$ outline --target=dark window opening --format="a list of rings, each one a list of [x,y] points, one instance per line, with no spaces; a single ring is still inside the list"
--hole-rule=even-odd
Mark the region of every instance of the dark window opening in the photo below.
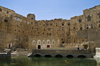
[[[52,23],[50,23],[50,26],[52,26]]]
[[[24,34],[24,31],[23,32]]]
[[[2,12],[2,9],[0,7],[0,12]]]
[[[41,45],[38,45],[38,49],[41,49]]]
[[[75,29],[75,27],[72,28]]]
[[[61,25],[64,26],[64,24]]]
[[[87,29],[89,29],[88,26]]]
[[[44,30],[45,32],[45,29]]]
[[[70,23],[68,23],[68,26],[70,26]]]
[[[8,22],[9,21],[5,19],[4,22]]]
[[[47,48],[50,48],[50,45],[47,45]]]
[[[79,23],[82,22],[81,18],[80,20],[79,18]]]
[[[65,43],[63,42],[62,42],[63,44]]]
[[[82,27],[80,27],[80,30],[82,30]]]
[[[30,23],[33,24],[33,22]]]
[[[30,19],[33,20],[33,18]]]
[[[19,30],[18,30],[19,32],[21,31]]]
[[[16,30],[15,29],[15,31],[16,31]]]
[[[9,13],[7,10],[7,15]]]
[[[99,26],[100,28],[100,23]]]
[[[93,28],[93,26],[90,27]]]

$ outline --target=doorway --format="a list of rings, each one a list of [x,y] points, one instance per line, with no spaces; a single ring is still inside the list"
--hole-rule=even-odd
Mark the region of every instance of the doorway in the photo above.
[[[50,48],[50,45],[47,45],[47,48]]]
[[[41,45],[38,45],[38,49],[41,49]]]

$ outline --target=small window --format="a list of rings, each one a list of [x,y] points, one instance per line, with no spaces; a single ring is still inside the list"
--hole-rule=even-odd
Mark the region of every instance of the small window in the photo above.
[[[29,22],[26,23],[29,24]]]
[[[61,25],[64,26],[64,24]]]
[[[9,21],[5,19],[4,22],[8,22]]]
[[[75,29],[75,27],[72,28]]]
[[[68,26],[70,26],[70,23],[68,23]]]
[[[16,32],[16,29],[15,30]]]
[[[7,13],[8,14],[9,14],[8,10]]]
[[[2,9],[0,7],[0,12],[2,12]]]
[[[33,20],[33,18],[30,19]]]
[[[52,26],[52,23],[50,23],[50,26]]]
[[[45,26],[45,24],[42,25]]]
[[[21,31],[19,30],[18,30],[19,32]]]
[[[87,21],[91,21],[91,17],[89,17],[88,16]]]
[[[83,22],[81,21],[83,20],[79,19],[79,23]]]
[[[55,42],[56,41],[52,40],[52,44],[55,44]]]
[[[80,27],[80,30],[82,30],[82,27]]]
[[[16,19],[17,20],[18,20],[17,16]]]
[[[26,21],[23,22],[26,23]]]
[[[88,26],[87,29],[89,29]]]
[[[30,23],[33,24],[33,22]]]

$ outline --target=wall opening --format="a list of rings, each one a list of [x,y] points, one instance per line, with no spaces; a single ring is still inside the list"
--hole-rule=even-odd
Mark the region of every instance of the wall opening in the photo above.
[[[43,57],[51,57],[51,55],[46,55]]]
[[[9,21],[5,19],[4,22],[8,22]]]
[[[35,57],[41,57],[41,55],[40,54],[36,54],[36,55],[33,56]]]
[[[68,58],[74,58],[72,57],[74,56],[70,55],[65,56]]]
[[[79,55],[78,58],[85,58],[87,57],[83,55]]]
[[[57,57],[62,57],[64,56],[57,54],[59,55],[54,56]]]
[[[41,45],[38,45],[38,49],[41,49]]]
[[[47,48],[50,48],[50,45],[47,45]]]
[[[88,48],[88,45],[83,45],[85,50],[86,49]]]

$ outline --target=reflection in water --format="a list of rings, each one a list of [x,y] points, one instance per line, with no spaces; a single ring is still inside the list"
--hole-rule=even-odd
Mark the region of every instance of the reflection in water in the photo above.
[[[70,58],[51,58],[53,57],[48,58],[42,57],[43,58],[39,57],[32,57],[34,58],[30,57],[32,58],[22,57],[15,57],[17,58],[12,58],[10,62],[10,60],[0,60],[0,66],[97,66],[96,63],[97,65],[96,60],[89,58],[91,59],[86,59],[74,58],[68,59]]]

